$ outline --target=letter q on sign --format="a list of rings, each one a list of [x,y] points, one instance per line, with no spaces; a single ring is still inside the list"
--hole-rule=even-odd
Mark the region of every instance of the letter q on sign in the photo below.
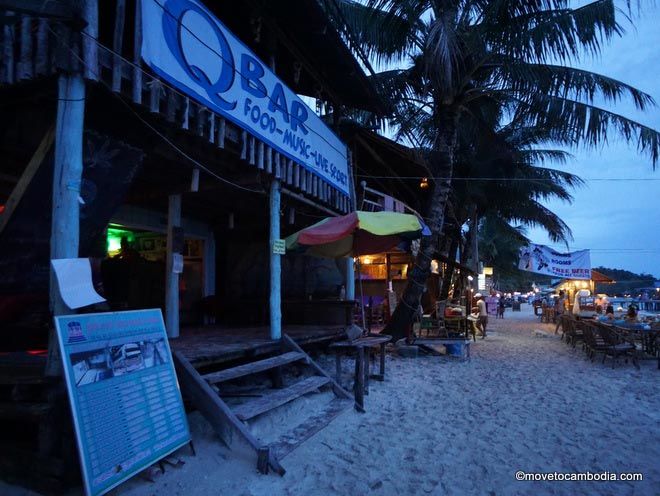
[[[165,4],[165,14],[163,18],[163,31],[167,45],[171,52],[190,78],[205,90],[211,100],[224,110],[233,110],[236,106],[236,101],[230,102],[224,99],[221,95],[229,90],[234,82],[234,59],[232,51],[223,32],[218,25],[207,12],[191,1],[170,1]]]

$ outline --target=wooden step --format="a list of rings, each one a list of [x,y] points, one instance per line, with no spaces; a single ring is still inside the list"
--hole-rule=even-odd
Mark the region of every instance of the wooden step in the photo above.
[[[245,421],[283,405],[305,394],[315,390],[331,382],[329,378],[318,376],[311,376],[286,388],[274,390],[259,398],[242,404],[233,409],[236,416],[240,419]]]
[[[279,438],[276,442],[270,445],[270,449],[277,458],[281,459],[289,454],[301,444],[326,427],[329,423],[346,410],[354,405],[353,400],[334,398],[323,411],[318,414],[308,418],[307,420]]]
[[[258,361],[203,375],[202,376],[208,383],[213,384],[226,381],[240,377],[253,374],[271,369],[297,361],[307,358],[307,354],[294,351],[285,353],[281,355]]]

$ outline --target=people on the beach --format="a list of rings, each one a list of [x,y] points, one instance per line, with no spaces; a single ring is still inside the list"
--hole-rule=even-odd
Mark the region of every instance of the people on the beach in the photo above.
[[[608,304],[605,311],[605,316],[607,320],[613,320],[614,318],[614,308],[612,304]]]
[[[555,303],[555,317],[556,323],[555,334],[557,334],[559,329],[563,324],[563,320],[561,316],[565,313],[566,301],[565,292],[562,290],[560,290],[558,298],[556,298]]]
[[[504,298],[502,297],[498,299],[497,312],[497,318],[504,318],[505,309],[505,305]]]
[[[478,309],[478,317],[476,326],[482,334],[482,339],[486,338],[486,329],[488,321],[488,317],[487,308],[484,296],[478,293],[477,293],[476,297],[479,297],[476,305]]]

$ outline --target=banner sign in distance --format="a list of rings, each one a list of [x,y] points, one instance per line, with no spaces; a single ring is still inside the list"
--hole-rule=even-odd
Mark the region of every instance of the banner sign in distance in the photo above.
[[[80,456],[85,490],[88,495],[101,495],[161,459],[190,441],[190,434],[160,309],[58,316],[55,320]]]
[[[591,279],[591,273],[590,250],[584,250],[564,253],[556,251],[547,246],[535,244],[530,244],[520,249],[519,269],[555,277],[570,279],[582,279],[587,280]]]
[[[157,75],[187,95],[238,125],[286,156],[292,159],[345,194],[349,195],[347,148],[327,125],[248,48],[221,23],[202,3],[196,0],[142,0],[142,59]]]

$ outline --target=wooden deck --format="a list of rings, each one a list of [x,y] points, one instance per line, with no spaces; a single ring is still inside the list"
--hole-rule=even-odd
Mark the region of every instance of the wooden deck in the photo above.
[[[280,341],[269,339],[269,327],[228,328],[217,326],[206,326],[193,328],[181,328],[181,335],[177,338],[170,340],[171,350],[180,352],[189,362],[196,366],[203,366],[237,359],[257,356],[280,351]],[[301,346],[317,343],[329,342],[345,337],[344,326],[339,326],[285,325],[281,332],[290,336]]]

